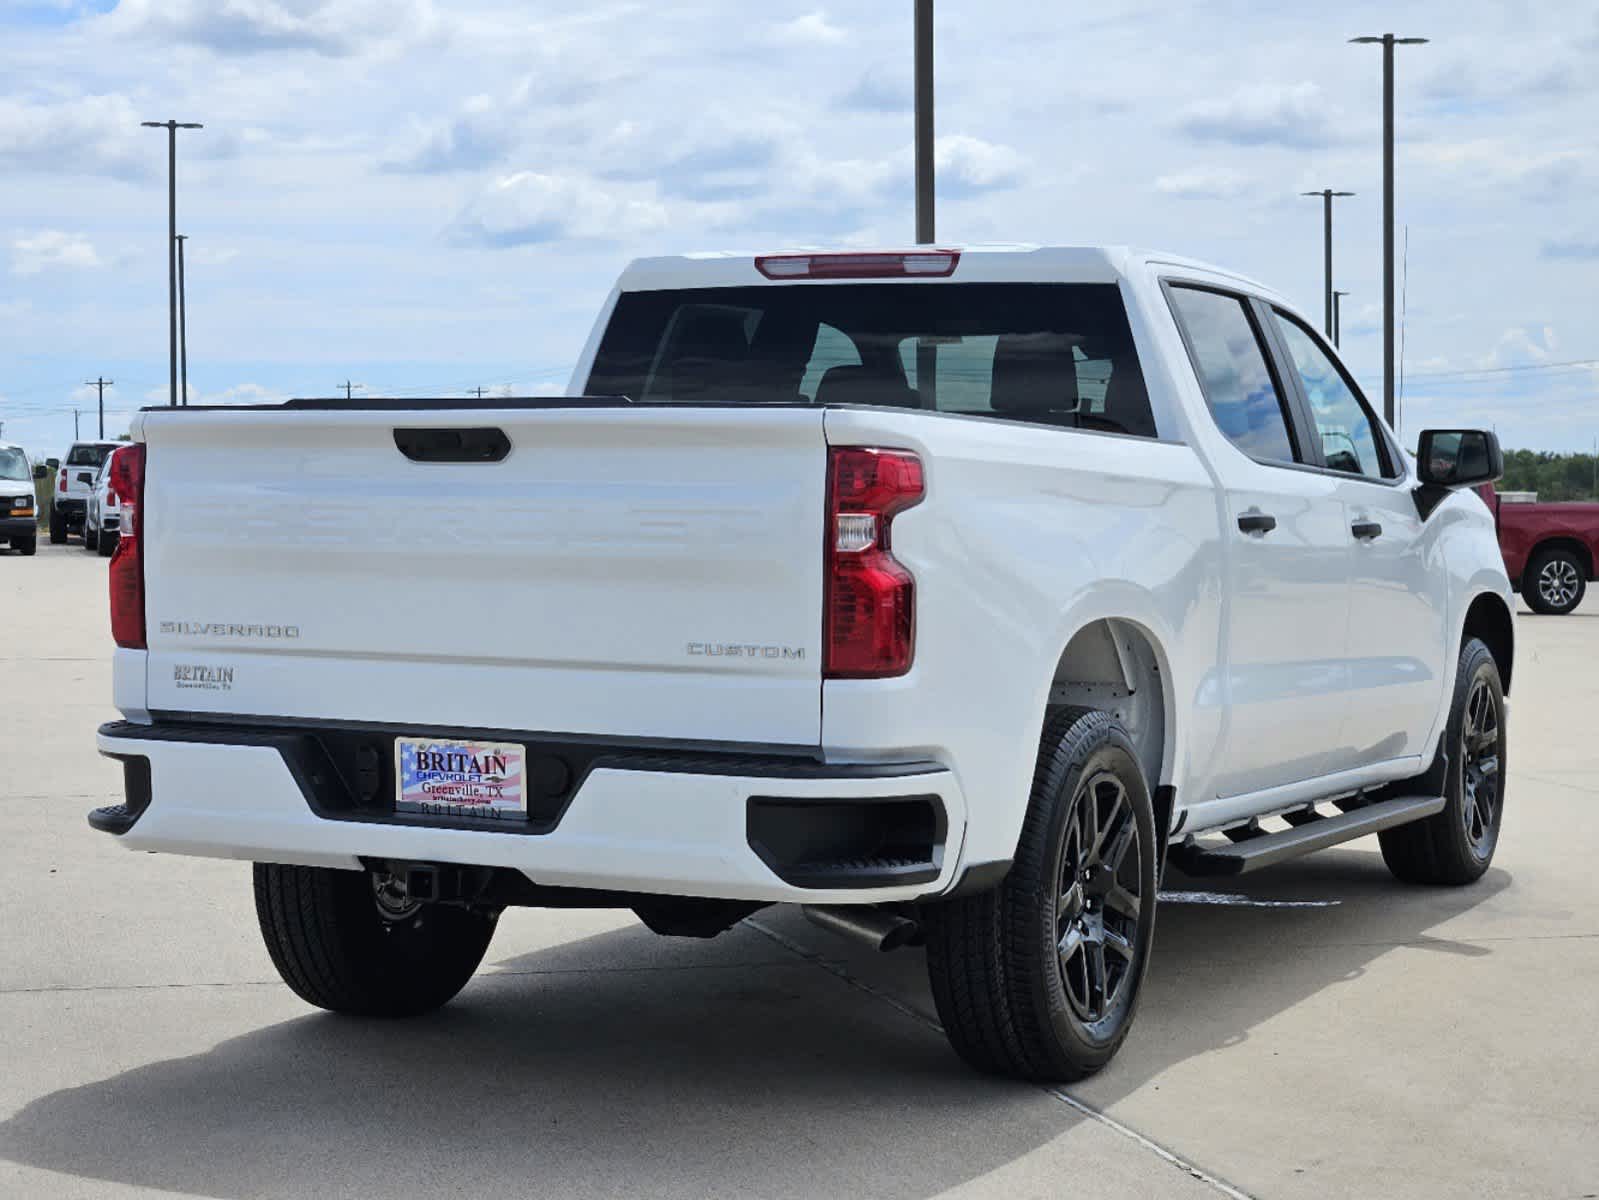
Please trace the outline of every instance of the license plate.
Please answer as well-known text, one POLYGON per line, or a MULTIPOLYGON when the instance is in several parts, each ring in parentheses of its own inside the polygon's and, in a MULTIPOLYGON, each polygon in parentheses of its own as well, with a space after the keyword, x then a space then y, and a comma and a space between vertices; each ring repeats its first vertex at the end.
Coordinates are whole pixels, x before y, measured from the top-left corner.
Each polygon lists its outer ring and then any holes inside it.
POLYGON ((528 818, 525 787, 525 751, 523 745, 470 741, 398 738, 395 744, 396 766, 396 812, 450 818, 472 818, 522 822, 528 818))

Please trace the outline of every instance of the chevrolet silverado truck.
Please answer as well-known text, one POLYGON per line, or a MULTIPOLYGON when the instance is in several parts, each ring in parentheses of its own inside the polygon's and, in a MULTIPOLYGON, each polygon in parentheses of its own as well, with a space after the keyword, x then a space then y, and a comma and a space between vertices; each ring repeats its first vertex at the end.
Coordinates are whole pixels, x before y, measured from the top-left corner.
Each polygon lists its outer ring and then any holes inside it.
POLYGON ((1599 559, 1599 502, 1508 502, 1488 485, 1478 489, 1493 514, 1508 577, 1534 613, 1563 616, 1575 610, 1584 598, 1587 583, 1593 580, 1599 559))
POLYGON ((98 475, 107 458, 123 443, 116 441, 74 441, 60 465, 49 520, 49 539, 52 544, 64 544, 71 533, 83 534, 88 502, 93 493, 98 475))
POLYGON ((469 981, 506 906, 631 908, 656 933, 711 937, 762 906, 785 902, 880 946, 923 941, 933 997, 955 1051, 979 1069, 1032 1079, 1075 1080, 1105 1065, 1128 1033, 1151 951, 1162 868, 1225 877, 1373 833, 1394 876, 1414 884, 1467 885, 1488 868, 1501 832, 1513 602, 1488 510, 1471 489, 1503 471, 1493 434, 1429 430, 1412 465, 1325 340, 1284 298, 1245 278, 1179 258, 1117 249, 1014 248, 655 258, 628 266, 595 325, 566 397, 497 401, 342 400, 145 411, 111 469, 124 524, 110 568, 115 703, 125 718, 98 730, 99 750, 123 764, 126 799, 89 817, 129 849, 252 860, 259 928, 284 982, 314 1006, 368 1016, 414 1015, 445 1003, 469 981))

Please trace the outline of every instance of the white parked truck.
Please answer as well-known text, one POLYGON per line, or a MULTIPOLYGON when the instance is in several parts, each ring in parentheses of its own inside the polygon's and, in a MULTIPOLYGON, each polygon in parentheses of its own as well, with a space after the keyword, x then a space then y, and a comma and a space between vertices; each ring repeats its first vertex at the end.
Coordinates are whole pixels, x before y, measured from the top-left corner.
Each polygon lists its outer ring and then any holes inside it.
POLYGON ((1429 430, 1412 463, 1319 333, 1282 298, 1248 279, 1177 258, 1118 249, 997 248, 656 258, 629 266, 600 316, 565 399, 297 401, 259 408, 147 410, 112 470, 125 522, 110 572, 118 722, 100 728, 99 749, 125 764, 126 802, 89 818, 130 848, 253 860, 260 929, 285 982, 312 1004, 349 1013, 401 1016, 442 1005, 469 980, 505 906, 628 906, 658 933, 711 936, 764 904, 788 902, 883 945, 923 938, 935 1004, 958 1054, 982 1069, 1037 1079, 1076 1079, 1105 1064, 1128 1032, 1150 952, 1162 868, 1227 876, 1375 832, 1395 876, 1419 884, 1468 884, 1487 869, 1500 833, 1513 637, 1511 594, 1488 511, 1471 490, 1503 467, 1492 433, 1429 430))

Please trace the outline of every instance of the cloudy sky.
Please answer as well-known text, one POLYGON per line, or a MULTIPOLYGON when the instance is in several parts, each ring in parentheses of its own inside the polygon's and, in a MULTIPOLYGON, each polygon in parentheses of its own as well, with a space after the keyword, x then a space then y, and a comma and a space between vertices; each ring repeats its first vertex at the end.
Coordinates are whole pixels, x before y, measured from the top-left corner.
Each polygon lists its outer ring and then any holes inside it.
MULTIPOLYGON (((128 410, 167 398, 165 133, 138 127, 143 118, 205 121, 180 141, 180 228, 188 242, 190 392, 209 403, 330 394, 346 378, 382 395, 558 391, 614 274, 632 255, 700 249, 905 243, 911 232, 910 1, 674 0, 673 4, 514 0, 0 0, 0 414, 6 439, 58 454, 72 435, 72 407, 94 408, 87 378, 110 377, 108 434, 123 430, 128 410)), ((1034 0, 941 0, 938 20, 940 240, 1147 245, 1213 260, 1271 282, 1316 318, 1321 312, 1321 204, 1297 193, 1329 186, 1359 193, 1336 210, 1346 356, 1369 390, 1380 394, 1380 51, 1345 39, 1390 30, 1435 41, 1399 51, 1399 218, 1409 228, 1404 424, 1494 424, 1508 446, 1586 450, 1599 434, 1599 10, 1592 2, 1160 3, 1039 4, 1034 0)))

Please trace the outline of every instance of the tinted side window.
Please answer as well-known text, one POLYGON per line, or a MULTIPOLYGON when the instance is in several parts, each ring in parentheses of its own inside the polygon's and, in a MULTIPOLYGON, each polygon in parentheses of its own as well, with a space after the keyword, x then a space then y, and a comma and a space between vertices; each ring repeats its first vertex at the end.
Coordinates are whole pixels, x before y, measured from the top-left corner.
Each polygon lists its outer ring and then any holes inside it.
POLYGON ((1294 462, 1297 458, 1289 431, 1289 422, 1283 397, 1273 377, 1251 317, 1243 301, 1235 296, 1175 285, 1169 290, 1179 321, 1186 332, 1206 402, 1219 429, 1245 453, 1255 459, 1294 462))
POLYGON ((1374 477, 1390 475, 1373 420, 1340 370, 1298 320, 1278 310, 1278 326, 1304 387, 1314 417, 1326 464, 1331 469, 1374 477))

